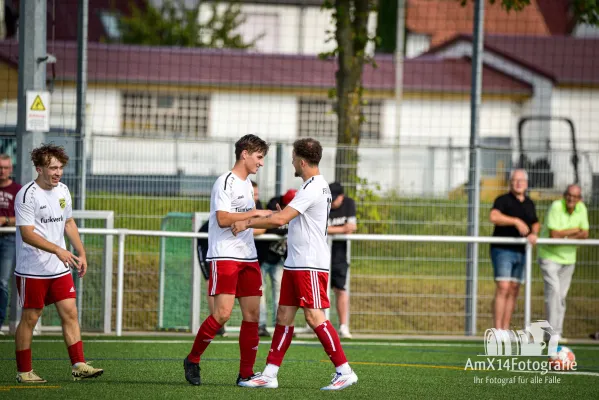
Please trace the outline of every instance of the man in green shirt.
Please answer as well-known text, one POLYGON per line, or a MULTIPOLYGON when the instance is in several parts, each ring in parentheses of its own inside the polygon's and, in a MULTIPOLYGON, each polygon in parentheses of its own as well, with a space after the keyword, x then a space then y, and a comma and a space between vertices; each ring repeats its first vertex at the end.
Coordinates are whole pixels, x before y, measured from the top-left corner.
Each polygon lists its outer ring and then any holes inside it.
MULTIPOLYGON (((538 249, 539 263, 542 271, 544 283, 544 296, 548 321, 558 336, 559 340, 563 340, 561 336, 566 306, 566 298, 570 285, 575 266, 577 245, 540 245, 538 249)), ((581 187, 573 184, 568 186, 564 194, 564 198, 553 202, 547 214, 543 228, 540 237, 562 239, 587 239, 589 234, 589 224, 586 206, 582 202, 581 187)))

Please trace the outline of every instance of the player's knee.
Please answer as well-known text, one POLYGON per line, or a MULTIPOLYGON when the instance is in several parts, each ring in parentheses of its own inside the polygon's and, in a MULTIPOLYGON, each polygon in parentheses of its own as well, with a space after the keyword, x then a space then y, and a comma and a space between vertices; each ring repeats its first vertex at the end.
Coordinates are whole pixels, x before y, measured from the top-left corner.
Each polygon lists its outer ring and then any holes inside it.
POLYGON ((78 319, 78 315, 76 306, 71 309, 65 310, 62 314, 62 318, 63 322, 70 322, 68 323, 76 322, 78 319))
POLYGON ((213 314, 213 318, 221 325, 224 325, 230 318, 232 310, 216 309, 215 310, 213 314))
POLYGON ((33 310, 31 310, 27 312, 23 312, 21 318, 20 323, 32 329, 34 328, 38 321, 41 314, 41 309, 39 313, 33 310))

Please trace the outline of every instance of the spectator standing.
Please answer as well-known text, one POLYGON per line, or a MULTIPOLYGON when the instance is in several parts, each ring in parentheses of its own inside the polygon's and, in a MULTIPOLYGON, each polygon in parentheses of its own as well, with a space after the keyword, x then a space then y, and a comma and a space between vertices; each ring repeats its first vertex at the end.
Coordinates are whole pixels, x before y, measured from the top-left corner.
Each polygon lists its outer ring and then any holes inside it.
MULTIPOLYGON (((540 228, 534 203, 526 194, 528 187, 528 173, 522 169, 516 169, 510 173, 510 192, 495 199, 489 218, 495 226, 493 233, 493 237, 527 237, 529 242, 534 245, 537 239, 540 228)), ((494 270, 494 276, 496 284, 496 291, 494 301, 494 320, 495 328, 505 330, 510 329, 511 316, 515 308, 519 288, 525 277, 525 249, 524 245, 498 244, 491 244, 491 258, 494 270)))
MULTIPOLYGON (((7 314, 7 308, 9 301, 9 286, 16 262, 15 233, 4 232, 0 234, 0 329, 1 329, 7 314)), ((15 222, 14 201, 21 186, 11 179, 13 168, 11 157, 6 154, 0 154, 0 227, 15 227, 15 222)), ((13 299, 17 297, 13 294, 13 299)))
MULTIPOLYGON (((577 249, 577 245, 539 245, 538 249, 539 263, 542 272, 544 284, 544 296, 547 319, 555 332, 558 336, 558 340, 564 341, 562 336, 564 319, 566 308, 566 298, 571 282, 575 267, 577 249)), ((564 194, 564 198, 553 202, 546 216, 541 234, 543 238, 568 239, 587 239, 589 235, 589 224, 587 208, 582 201, 582 194, 580 185, 573 184, 568 186, 564 194)))

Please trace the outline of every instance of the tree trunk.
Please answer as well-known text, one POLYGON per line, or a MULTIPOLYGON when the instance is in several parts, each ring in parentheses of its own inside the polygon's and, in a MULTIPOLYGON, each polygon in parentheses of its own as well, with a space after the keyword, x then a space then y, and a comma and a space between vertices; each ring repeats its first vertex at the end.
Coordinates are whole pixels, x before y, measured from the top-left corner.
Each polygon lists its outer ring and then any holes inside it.
POLYGON ((336 111, 338 118, 338 131, 335 174, 335 179, 345 185, 350 196, 354 193, 358 176, 357 170, 358 162, 358 148, 360 140, 362 94, 361 78, 365 59, 365 48, 368 41, 367 25, 369 10, 369 0, 336 0, 335 4, 336 30, 335 34, 338 47, 338 69, 336 73, 336 92, 337 96, 336 111))

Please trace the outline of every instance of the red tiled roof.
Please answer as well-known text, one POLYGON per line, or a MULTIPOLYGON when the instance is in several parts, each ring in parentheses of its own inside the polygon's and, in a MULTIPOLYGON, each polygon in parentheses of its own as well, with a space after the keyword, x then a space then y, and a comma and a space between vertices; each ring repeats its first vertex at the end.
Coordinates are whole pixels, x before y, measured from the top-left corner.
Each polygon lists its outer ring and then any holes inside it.
MULTIPOLYGON (((469 0, 465 6, 461 6, 460 2, 456 0, 407 0, 406 13, 406 26, 409 31, 416 33, 430 35, 432 47, 438 45, 458 34, 471 34, 473 30, 474 2, 469 0)), ((500 5, 501 1, 496 1, 494 5, 485 1, 484 20, 484 30, 486 34, 529 35, 546 36, 552 33, 537 3, 543 0, 532 0, 529 6, 518 12, 513 11, 507 12, 500 5)), ((554 17, 553 7, 546 7, 548 16, 554 17)), ((563 0, 554 0, 560 2, 563 0)))
MULTIPOLYGON (((487 35, 484 39, 485 50, 495 52, 517 63, 524 65, 537 72, 552 78, 559 84, 588 84, 595 85, 599 84, 599 39, 589 38, 578 38, 563 36, 540 37, 487 35)), ((455 43, 463 40, 472 41, 471 35, 460 35, 438 47, 428 50, 427 55, 437 54, 441 49, 449 47, 455 43)))
POLYGON ((539 10, 540 10, 543 15, 546 24, 550 31, 554 35, 565 35, 570 34, 575 26, 575 19, 570 6, 571 4, 571 0, 537 0, 539 10))
MULTIPOLYGON (((88 47, 88 78, 89 82, 138 83, 180 85, 215 85, 235 87, 304 88, 330 88, 335 86, 335 72, 337 68, 335 61, 323 61, 314 56, 306 56, 250 53, 233 50, 200 49, 112 45, 90 43, 88 47)), ((404 61, 404 89, 410 91, 441 92, 453 92, 466 93, 470 91, 470 62, 466 59, 421 58, 404 61)), ((395 70, 393 57, 381 56, 376 59, 378 67, 366 66, 363 77, 364 87, 368 90, 393 91, 395 86, 395 70)), ((485 66, 484 72, 483 93, 531 94, 531 87, 527 84, 485 66)), ((75 42, 56 42, 53 53, 58 60, 54 67, 57 80, 72 81, 76 79, 76 65, 77 47, 75 42)), ((0 57, 11 61, 15 66, 18 49, 16 42, 0 42, 0 57)), ((49 69, 48 78, 53 72, 49 69)))

